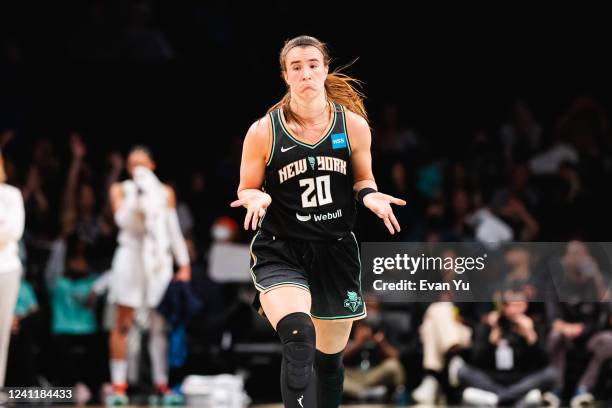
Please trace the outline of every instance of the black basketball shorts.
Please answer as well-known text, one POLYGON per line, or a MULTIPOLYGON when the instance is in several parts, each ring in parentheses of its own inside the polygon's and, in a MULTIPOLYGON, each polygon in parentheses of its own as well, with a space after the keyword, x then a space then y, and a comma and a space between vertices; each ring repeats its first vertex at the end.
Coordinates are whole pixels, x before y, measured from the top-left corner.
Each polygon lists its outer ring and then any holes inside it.
POLYGON ((258 230, 251 243, 251 273, 257 292, 253 305, 259 314, 264 314, 259 301, 259 294, 283 286, 296 286, 309 291, 311 296, 311 317, 325 320, 360 319, 366 316, 365 304, 361 290, 361 267, 358 243, 353 233, 332 241, 287 241, 258 230))

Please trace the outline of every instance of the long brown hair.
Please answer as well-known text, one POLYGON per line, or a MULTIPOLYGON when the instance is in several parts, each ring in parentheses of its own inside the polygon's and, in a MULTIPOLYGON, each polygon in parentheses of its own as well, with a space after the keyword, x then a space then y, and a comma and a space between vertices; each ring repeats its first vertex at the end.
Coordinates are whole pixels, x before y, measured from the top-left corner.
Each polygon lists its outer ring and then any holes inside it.
MULTIPOLYGON (((344 67, 340 67, 327 75, 325 82, 325 89, 328 99, 336 103, 343 105, 349 110, 359 115, 368 120, 367 113, 364 106, 363 100, 365 96, 360 89, 362 82, 359 80, 340 72, 344 67)), ((328 66, 331 59, 326 44, 313 37, 303 35, 286 41, 284 46, 280 53, 279 63, 280 61, 281 76, 286 72, 286 56, 291 48, 312 46, 316 48, 322 53, 324 60, 324 64, 328 66)), ((283 114, 287 121, 302 124, 300 118, 291 110, 290 105, 291 96, 289 88, 281 100, 269 109, 268 113, 280 107, 283 111, 283 114)))

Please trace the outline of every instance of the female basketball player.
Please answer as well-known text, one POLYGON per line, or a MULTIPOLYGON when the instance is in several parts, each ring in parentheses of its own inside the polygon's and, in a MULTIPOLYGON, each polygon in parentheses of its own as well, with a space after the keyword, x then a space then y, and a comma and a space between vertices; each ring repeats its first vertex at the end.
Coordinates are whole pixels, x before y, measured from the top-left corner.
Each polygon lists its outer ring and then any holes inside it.
POLYGON ((133 322, 135 309, 145 307, 150 309, 150 327, 149 348, 156 391, 166 402, 171 403, 177 397, 168 391, 166 337, 163 317, 155 311, 173 276, 173 265, 170 248, 180 268, 174 278, 182 280, 190 280, 190 263, 186 245, 180 230, 175 205, 175 195, 173 190, 160 182, 154 174, 155 164, 149 151, 142 147, 135 147, 128 156, 127 168, 131 178, 111 186, 110 198, 116 224, 120 229, 117 248, 113 259, 109 301, 116 305, 115 324, 110 335, 111 373, 114 393, 107 402, 113 405, 126 405, 128 400, 125 394, 127 386, 127 337, 133 322))
POLYGON ((352 85, 355 80, 342 74, 328 72, 330 59, 326 46, 314 37, 300 36, 287 42, 280 53, 281 74, 288 87, 286 96, 250 127, 244 142, 238 198, 230 205, 247 207, 244 228, 259 229, 251 244, 253 281, 258 291, 255 306, 261 307, 283 343, 283 362, 281 368, 281 389, 285 407, 338 407, 341 401, 343 378, 342 352, 348 340, 353 320, 364 318, 366 314, 361 291, 359 249, 352 230, 356 212, 355 198, 381 218, 391 234, 401 230, 389 204, 405 205, 405 201, 376 191, 377 187, 371 170, 370 131, 361 95, 352 85))
MULTIPOLYGON (((14 315, 15 303, 17 298, 22 270, 22 265, 18 255, 18 243, 22 236, 24 229, 25 215, 23 199, 20 191, 15 187, 5 184, 6 178, 2 154, 0 150, 0 390, 4 386, 5 374, 10 336, 10 330, 14 315)), ((0 394, 0 404, 3 398, 0 394)))

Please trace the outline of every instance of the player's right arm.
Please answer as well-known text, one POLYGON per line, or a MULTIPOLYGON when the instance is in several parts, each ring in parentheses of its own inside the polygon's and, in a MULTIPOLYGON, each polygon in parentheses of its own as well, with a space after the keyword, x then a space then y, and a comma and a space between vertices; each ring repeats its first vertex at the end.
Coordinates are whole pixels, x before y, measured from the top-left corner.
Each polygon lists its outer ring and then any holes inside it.
POLYGON ((270 204, 272 200, 270 195, 261 190, 264 181, 266 164, 270 153, 271 140, 270 123, 269 118, 267 115, 262 118, 251 125, 246 135, 243 145, 240 173, 240 182, 237 193, 239 199, 231 203, 232 207, 246 206, 247 210, 244 222, 244 228, 256 230, 259 219, 263 217, 266 209, 270 204))

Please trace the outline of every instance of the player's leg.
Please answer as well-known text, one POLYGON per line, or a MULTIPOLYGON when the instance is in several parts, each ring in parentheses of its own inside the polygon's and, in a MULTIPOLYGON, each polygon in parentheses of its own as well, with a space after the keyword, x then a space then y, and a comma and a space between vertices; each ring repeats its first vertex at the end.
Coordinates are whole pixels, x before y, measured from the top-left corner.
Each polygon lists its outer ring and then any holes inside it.
POLYGON ((150 402, 159 400, 163 405, 175 405, 181 402, 180 397, 176 394, 172 393, 168 386, 168 334, 169 328, 165 318, 156 310, 168 288, 172 279, 173 273, 173 263, 172 257, 168 256, 163 259, 164 267, 159 270, 153 279, 147 275, 146 282, 146 304, 148 308, 149 326, 148 348, 151 364, 152 381, 154 386, 155 392, 150 398, 150 402))
POLYGON ((110 361, 111 378, 113 389, 116 394, 125 395, 127 388, 127 338, 133 323, 134 310, 132 307, 121 305, 115 305, 115 321, 110 333, 110 342, 109 340, 111 363, 110 361))
POLYGON ((348 341, 350 335, 352 324, 352 320, 322 320, 313 318, 313 322, 316 330, 316 349, 315 366, 317 375, 319 408, 337 408, 340 404, 342 400, 344 373, 344 367, 342 361, 342 353, 348 341))
POLYGON ((150 324, 148 349, 151 360, 152 370, 152 377, 155 387, 163 391, 167 388, 168 382, 167 343, 166 323, 164 318, 157 312, 151 309, 150 314, 150 324))
POLYGON ((315 356, 316 334, 310 314, 311 296, 307 290, 294 286, 281 286, 260 294, 260 301, 264 311, 270 322, 277 332, 283 344, 283 359, 281 367, 281 390, 285 407, 292 408, 317 408, 316 384, 313 365, 315 356))
POLYGON ((7 366, 9 345, 11 335, 11 329, 14 313, 14 308, 19 290, 21 271, 11 271, 11 272, 0 274, 0 387, 4 387, 6 364, 7 366))
POLYGON ((312 295, 312 315, 317 337, 315 365, 318 383, 319 407, 330 408, 337 408, 342 400, 344 373, 342 353, 349 339, 353 320, 364 318, 367 314, 361 290, 359 251, 356 239, 351 234, 333 243, 312 243, 312 250, 314 255, 309 276, 309 282, 312 295))
POLYGON ((116 405, 127 404, 126 392, 127 388, 128 344, 128 335, 132 327, 134 318, 134 311, 143 305, 145 289, 144 271, 142 267, 142 260, 140 252, 129 247, 120 246, 116 250, 112 265, 113 269, 109 293, 109 297, 115 308, 114 324, 111 330, 109 343, 111 360, 110 367, 114 393, 108 401, 116 405))

